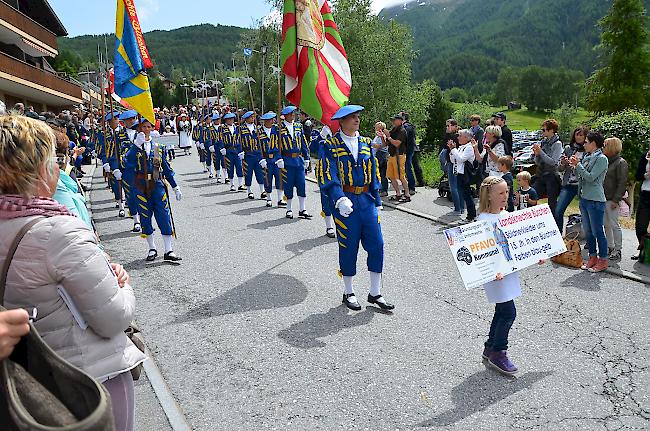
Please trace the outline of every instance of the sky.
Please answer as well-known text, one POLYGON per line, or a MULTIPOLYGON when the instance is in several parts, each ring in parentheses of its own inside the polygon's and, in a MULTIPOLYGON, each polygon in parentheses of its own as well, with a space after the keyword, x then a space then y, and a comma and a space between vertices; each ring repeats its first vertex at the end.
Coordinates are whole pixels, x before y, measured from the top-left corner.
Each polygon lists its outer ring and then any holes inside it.
MULTIPOLYGON (((182 2, 175 0, 135 0, 139 20, 144 31, 159 30, 168 30, 191 25, 206 23, 250 27, 254 26, 257 21, 270 13, 270 4, 264 0, 186 0, 182 2)), ((114 33, 116 0, 49 0, 50 4, 67 30, 71 37, 88 34, 114 33)), ((404 3, 404 0, 372 0, 373 10, 377 12, 388 5, 404 3)))

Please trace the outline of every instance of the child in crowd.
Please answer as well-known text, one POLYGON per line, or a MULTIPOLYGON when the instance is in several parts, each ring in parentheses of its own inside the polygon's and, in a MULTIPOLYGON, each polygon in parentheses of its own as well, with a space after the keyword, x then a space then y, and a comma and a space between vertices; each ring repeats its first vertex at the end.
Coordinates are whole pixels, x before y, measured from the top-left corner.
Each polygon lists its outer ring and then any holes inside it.
MULTIPOLYGON (((508 337, 510 329, 516 317, 515 298, 521 295, 520 281, 518 271, 505 275, 498 273, 495 280, 484 285, 484 289, 489 303, 495 303, 495 311, 490 327, 488 339, 485 343, 482 357, 491 366, 501 373, 508 375, 514 375, 518 369, 510 360, 506 354, 508 346, 508 337)), ((501 214, 505 214, 504 208, 508 205, 509 195, 509 189, 506 181, 502 178, 490 176, 483 181, 480 188, 479 214, 478 219, 496 225, 501 214)))
POLYGON ((531 180, 531 174, 527 171, 521 171, 516 177, 519 187, 518 191, 515 193, 515 197, 514 199, 518 210, 524 209, 533 206, 537 204, 539 198, 537 193, 535 189, 530 186, 531 180))
POLYGON ((502 177, 506 183, 509 189, 508 196, 507 204, 506 208, 508 212, 514 212, 514 179, 512 175, 511 171, 513 164, 513 160, 511 156, 502 156, 498 160, 497 165, 498 171, 502 173, 502 177))

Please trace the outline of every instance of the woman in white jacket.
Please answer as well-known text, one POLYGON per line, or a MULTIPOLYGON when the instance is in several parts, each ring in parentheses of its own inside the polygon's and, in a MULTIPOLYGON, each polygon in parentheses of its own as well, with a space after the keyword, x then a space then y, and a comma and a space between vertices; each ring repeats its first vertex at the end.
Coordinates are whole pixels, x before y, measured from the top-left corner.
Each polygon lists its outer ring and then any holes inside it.
POLYGON ((130 370, 147 359, 123 333, 134 317, 135 301, 134 293, 128 283, 128 275, 120 265, 110 263, 98 245, 96 237, 82 220, 71 215, 66 208, 50 198, 56 190, 59 170, 56 164, 54 134, 44 122, 18 116, 1 116, 0 121, 0 265, 4 262, 10 246, 19 230, 36 216, 42 217, 24 237, 12 260, 7 277, 4 303, 7 308, 37 309, 36 327, 46 343, 65 359, 82 369, 103 383, 111 395, 117 430, 132 430, 134 405, 133 383, 130 370))
POLYGON ((461 197, 464 201, 467 209, 467 222, 472 222, 476 217, 476 210, 470 186, 473 180, 471 177, 470 172, 466 172, 466 161, 473 166, 475 159, 475 155, 473 145, 474 140, 472 131, 468 129, 459 130, 458 142, 459 140, 458 149, 451 140, 448 145, 450 152, 449 154, 450 160, 453 164, 453 174, 457 176, 457 183, 461 193, 461 197))

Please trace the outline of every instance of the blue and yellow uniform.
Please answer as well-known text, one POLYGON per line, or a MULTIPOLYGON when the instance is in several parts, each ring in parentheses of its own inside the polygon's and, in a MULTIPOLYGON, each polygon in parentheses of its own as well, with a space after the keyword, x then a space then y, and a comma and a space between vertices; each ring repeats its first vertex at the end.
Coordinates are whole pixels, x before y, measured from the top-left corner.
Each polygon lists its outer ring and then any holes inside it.
POLYGON ((290 129, 287 123, 283 122, 279 128, 279 138, 281 155, 284 161, 284 168, 282 173, 284 194, 288 200, 293 198, 294 188, 296 189, 296 194, 300 197, 306 197, 305 182, 305 161, 309 161, 309 152, 307 140, 303 133, 302 125, 297 122, 293 122, 293 135, 291 134, 290 129))
POLYGON ((232 125, 232 132, 227 124, 222 124, 218 130, 218 134, 219 150, 224 149, 226 150, 225 161, 228 177, 232 182, 235 172, 236 172, 238 178, 242 178, 243 176, 242 160, 238 156, 242 151, 242 146, 240 136, 240 130, 238 125, 232 125))
MULTIPOLYGON (((257 127, 254 123, 245 123, 240 126, 240 136, 243 152, 244 150, 245 156, 243 162, 243 168, 246 186, 251 187, 253 174, 254 172, 257 183, 261 185, 265 183, 263 168, 259 164, 262 159, 262 150, 257 127)), ((252 113, 246 118, 247 113, 242 118, 244 119, 249 118, 252 113)))
MULTIPOLYGON (((197 143, 202 144, 202 131, 204 124, 203 118, 200 122, 193 127, 191 135, 192 140, 197 143)), ((197 151, 199 158, 200 163, 204 164, 204 173, 206 170, 206 159, 205 150, 197 146, 197 151)))
POLYGON ((264 156, 267 162, 265 188, 270 200, 270 196, 275 179, 275 189, 281 189, 281 173, 279 168, 275 162, 280 158, 279 137, 279 128, 274 124, 268 130, 263 126, 259 126, 258 131, 259 142, 264 156))
POLYGON ((344 141, 340 131, 327 140, 317 170, 319 187, 329 196, 332 206, 342 198, 347 197, 353 203, 353 210, 348 217, 343 217, 337 208, 333 211, 339 247, 339 257, 340 273, 344 276, 355 276, 357 256, 360 242, 368 254, 367 265, 370 272, 381 273, 383 268, 383 240, 378 209, 382 204, 379 194, 380 185, 378 165, 371 149, 371 139, 364 137, 357 137, 358 153, 356 160, 344 141))
MULTIPOLYGON (((211 169, 211 161, 217 174, 218 174, 223 164, 223 156, 218 152, 219 130, 219 126, 211 122, 205 124, 202 130, 202 137, 207 156, 207 160, 206 161, 209 169, 211 169)), ((211 118, 213 121, 219 118, 214 114, 211 118)))
MULTIPOLYGON (((331 199, 323 188, 320 188, 320 196, 322 212, 321 211, 321 216, 326 217, 332 216, 334 209, 334 204, 331 199)), ((318 138, 317 154, 319 160, 323 160, 326 156, 328 142, 319 135, 318 138)), ((315 168, 314 172, 317 179, 323 175, 322 168, 322 163, 318 163, 315 168)))
POLYGON ((109 184, 113 192, 116 201, 121 202, 122 197, 120 191, 122 184, 120 184, 121 180, 116 180, 113 172, 119 168, 121 172, 122 165, 121 161, 123 148, 130 146, 130 141, 124 129, 120 127, 114 130, 107 126, 107 136, 103 136, 103 132, 100 136, 103 158, 103 163, 110 165, 109 184))
POLYGON ((174 172, 169 165, 163 146, 151 140, 150 150, 146 152, 147 142, 141 149, 134 145, 130 148, 125 157, 125 168, 134 179, 133 185, 139 208, 142 226, 142 234, 149 237, 154 231, 152 221, 154 216, 162 235, 173 235, 169 206, 169 197, 166 192, 163 179, 167 180, 173 189, 177 186, 174 176, 174 172))

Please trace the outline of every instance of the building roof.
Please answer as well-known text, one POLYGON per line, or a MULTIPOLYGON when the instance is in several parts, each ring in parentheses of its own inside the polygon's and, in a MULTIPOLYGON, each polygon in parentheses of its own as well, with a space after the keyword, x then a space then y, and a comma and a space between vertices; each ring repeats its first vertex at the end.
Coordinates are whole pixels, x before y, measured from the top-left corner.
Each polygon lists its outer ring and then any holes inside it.
POLYGON ((15 8, 35 21, 59 37, 68 35, 67 31, 47 0, 0 0, 2 1, 10 6, 15 8))

